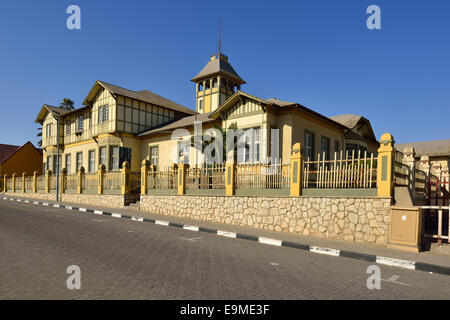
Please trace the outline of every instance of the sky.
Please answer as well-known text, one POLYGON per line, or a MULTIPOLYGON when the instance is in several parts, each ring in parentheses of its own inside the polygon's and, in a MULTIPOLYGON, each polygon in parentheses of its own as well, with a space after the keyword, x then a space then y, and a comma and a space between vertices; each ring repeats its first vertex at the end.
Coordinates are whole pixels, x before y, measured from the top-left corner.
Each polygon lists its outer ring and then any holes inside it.
POLYGON ((95 81, 100 80, 133 90, 149 90, 193 109, 195 104, 195 85, 190 81, 217 51, 218 21, 222 19, 222 34, 223 52, 238 73, 247 83, 241 90, 264 99, 273 97, 302 104, 326 116, 350 113, 362 115, 370 120, 377 138, 387 131, 393 135, 397 143, 449 139, 450 111, 450 0, 424 1, 338 0, 254 1, 162 1, 46 0, 38 1, 0 1, 0 92, 1 98, 0 143, 21 145, 28 141, 35 143, 38 125, 34 121, 43 104, 57 105, 66 97, 75 101, 79 108, 95 81), (75 4, 81 8, 81 30, 69 30, 66 25, 68 6, 75 4), (381 30, 369 30, 365 23, 370 16, 366 11, 371 4, 381 8, 381 30))

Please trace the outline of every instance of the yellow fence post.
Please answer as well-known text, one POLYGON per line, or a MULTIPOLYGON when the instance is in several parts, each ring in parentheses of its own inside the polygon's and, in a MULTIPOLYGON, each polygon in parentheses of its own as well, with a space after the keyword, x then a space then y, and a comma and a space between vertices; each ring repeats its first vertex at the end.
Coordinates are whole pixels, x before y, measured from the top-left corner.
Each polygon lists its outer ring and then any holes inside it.
POLYGON ((22 193, 25 193, 26 191, 26 174, 27 173, 23 172, 22 177, 22 193))
POLYGON ((125 195, 129 194, 130 190, 130 174, 129 163, 126 161, 124 161, 122 165, 121 174, 121 194, 125 195))
POLYGON ((82 194, 83 190, 83 178, 85 171, 84 167, 82 166, 81 166, 77 174, 78 175, 77 192, 78 194, 82 194))
POLYGON ((392 197, 393 195, 394 178, 393 171, 394 149, 394 145, 395 141, 392 135, 388 133, 382 135, 380 142, 380 147, 378 150, 378 158, 377 181, 378 197, 392 197))
POLYGON ((7 176, 8 175, 4 174, 4 186, 3 190, 4 188, 3 192, 6 193, 8 191, 7 188, 7 176))
POLYGON ((188 165, 183 162, 178 166, 178 194, 180 195, 184 195, 186 192, 186 172, 188 165))
POLYGON ((103 194, 104 184, 104 176, 106 169, 105 165, 104 164, 100 164, 98 170, 98 194, 103 194))
POLYGON ((141 170, 141 194, 143 195, 147 194, 148 180, 149 162, 149 161, 145 159, 142 161, 141 170))
POLYGON ((227 154, 226 165, 226 172, 225 170, 226 178, 225 176, 226 185, 225 187, 227 196, 231 196, 235 195, 236 183, 236 169, 235 154, 234 150, 230 150, 227 154))
POLYGON ((52 172, 51 170, 47 170, 46 179, 46 187, 45 191, 46 193, 50 193, 51 183, 51 178, 52 172))
POLYGON ((13 173, 12 178, 12 191, 13 193, 16 192, 16 173, 13 173))
POLYGON ((33 193, 37 193, 37 178, 38 172, 36 171, 34 171, 33 176, 33 193))
POLYGON ((293 147, 292 150, 290 164, 290 196, 302 196, 302 176, 303 166, 302 147, 300 143, 296 143, 293 147))
POLYGON ((65 182, 67 174, 67 169, 65 168, 64 167, 61 171, 60 178, 59 176, 60 180, 59 187, 61 194, 65 193, 65 187, 66 189, 65 182))

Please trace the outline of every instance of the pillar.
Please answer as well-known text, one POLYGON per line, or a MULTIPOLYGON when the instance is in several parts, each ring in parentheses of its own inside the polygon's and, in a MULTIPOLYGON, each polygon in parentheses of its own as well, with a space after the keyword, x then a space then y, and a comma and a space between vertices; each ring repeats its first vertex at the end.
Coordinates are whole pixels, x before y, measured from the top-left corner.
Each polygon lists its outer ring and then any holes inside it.
POLYGON ((26 174, 27 173, 23 172, 22 177, 22 193, 25 193, 26 191, 26 174))
POLYGON ((185 194, 186 192, 186 173, 188 166, 189 165, 183 162, 178 165, 178 194, 181 195, 185 194))
POLYGON ((4 184, 4 188, 3 192, 6 193, 8 191, 7 188, 7 175, 5 174, 3 178, 4 179, 3 184, 4 184))
POLYGON ((377 177, 377 181, 378 197, 393 197, 394 177, 393 165, 394 153, 394 145, 395 141, 392 135, 387 133, 382 136, 380 142, 380 147, 378 150, 378 160, 377 177))
POLYGON ((83 190, 83 177, 85 173, 85 170, 83 166, 82 165, 79 169, 78 174, 77 172, 78 177, 77 192, 79 194, 81 194, 83 190))
POLYGON ((302 178, 303 164, 302 147, 300 143, 295 143, 292 149, 290 164, 290 196, 302 196, 302 178))
POLYGON ((13 173, 12 178, 12 191, 13 193, 17 190, 14 189, 16 189, 15 187, 16 177, 16 173, 13 173))
POLYGON ((105 165, 104 164, 100 164, 98 170, 98 194, 103 194, 104 182, 104 177, 106 169, 105 165))
POLYGON ((231 196, 235 195, 236 183, 236 170, 235 151, 233 150, 229 150, 227 154, 225 175, 225 184, 226 194, 227 196, 231 196))
POLYGON ((33 176, 33 193, 37 193, 37 178, 38 172, 36 171, 34 171, 33 176))
POLYGON ((124 161, 122 165, 121 174, 121 194, 125 195, 129 194, 130 190, 130 180, 129 176, 130 174, 129 163, 126 161, 124 161))
POLYGON ((147 194, 148 182, 149 163, 149 161, 145 159, 144 159, 141 164, 141 194, 143 195, 147 194))

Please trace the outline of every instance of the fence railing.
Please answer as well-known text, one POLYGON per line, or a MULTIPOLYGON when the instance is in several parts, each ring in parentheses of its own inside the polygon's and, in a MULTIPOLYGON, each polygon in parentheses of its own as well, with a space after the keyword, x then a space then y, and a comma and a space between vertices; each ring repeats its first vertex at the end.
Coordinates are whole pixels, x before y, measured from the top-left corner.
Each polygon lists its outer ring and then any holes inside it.
POLYGON ((440 244, 444 238, 450 242, 450 207, 436 206, 422 206, 423 213, 424 229, 424 236, 433 239, 437 239, 440 244))
POLYGON ((351 154, 347 151, 344 156, 343 152, 335 153, 333 160, 327 160, 324 153, 318 155, 317 161, 312 161, 308 159, 304 162, 303 188, 376 188, 377 176, 377 158, 371 153, 369 157, 366 151, 362 157, 360 152, 355 156, 354 150, 351 154))
POLYGON ((216 165, 204 166, 200 167, 188 168, 186 172, 186 189, 190 190, 199 189, 225 189, 225 165, 221 164, 214 164, 216 165))
POLYGON ((289 189, 290 185, 290 165, 276 164, 270 164, 266 165, 258 164, 238 164, 236 167, 236 189, 289 189))
POLYGON ((175 189, 177 189, 178 177, 178 171, 169 166, 164 166, 158 171, 149 171, 147 175, 147 190, 175 189))

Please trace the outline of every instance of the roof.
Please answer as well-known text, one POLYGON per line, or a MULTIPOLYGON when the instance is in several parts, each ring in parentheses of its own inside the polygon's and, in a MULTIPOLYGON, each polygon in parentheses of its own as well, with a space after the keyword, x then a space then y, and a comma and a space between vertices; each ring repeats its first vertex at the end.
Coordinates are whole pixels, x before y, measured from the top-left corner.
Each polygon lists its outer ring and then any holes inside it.
POLYGON ((344 115, 340 115, 329 117, 329 118, 335 121, 340 123, 350 129, 353 129, 360 120, 361 120, 362 116, 354 114, 342 114, 344 115))
POLYGON ((73 112, 78 111, 81 109, 69 110, 59 107, 51 106, 53 105, 44 104, 41 108, 41 109, 35 121, 35 123, 39 123, 43 122, 44 118, 48 112, 49 114, 50 112, 59 114, 60 116, 64 116, 68 114, 73 112))
POLYGON ((397 144, 395 146, 396 149, 403 152, 406 147, 413 147, 418 157, 425 155, 432 156, 450 156, 450 139, 448 140, 439 140, 420 142, 397 144))
POLYGON ((305 112, 317 118, 319 118, 337 127, 345 129, 346 127, 339 123, 321 114, 298 103, 280 100, 276 98, 264 99, 251 95, 242 91, 238 91, 227 99, 224 104, 211 113, 211 118, 217 118, 222 110, 226 110, 227 108, 232 106, 235 102, 239 100, 241 96, 249 98, 259 102, 263 104, 271 106, 277 109, 290 108, 294 108, 305 112))
POLYGON ((107 90, 114 95, 119 95, 137 100, 162 107, 164 107, 180 112, 192 115, 198 113, 193 110, 161 96, 148 90, 134 91, 124 88, 102 81, 97 80, 91 89, 83 104, 88 105, 92 102, 96 95, 98 91, 98 87, 101 87, 107 90))
POLYGON ((140 133, 138 136, 145 136, 150 134, 157 133, 165 132, 165 131, 169 132, 176 129, 191 126, 193 126, 195 121, 198 121, 202 123, 206 123, 211 122, 216 120, 209 117, 214 112, 210 112, 208 113, 201 114, 190 116, 188 116, 178 120, 166 125, 140 133))
POLYGON ((210 76, 216 74, 223 73, 229 76, 241 84, 245 84, 246 83, 237 73, 228 61, 228 57, 220 53, 212 56, 210 60, 197 76, 194 77, 191 81, 195 82, 199 80, 210 76))
POLYGON ((29 144, 31 144, 38 152, 42 154, 42 150, 37 148, 29 141, 22 146, 9 145, 5 144, 0 144, 0 164, 4 163, 7 160, 25 146, 29 144))
POLYGON ((10 145, 4 144, 0 144, 0 164, 2 163, 6 160, 12 155, 20 149, 20 146, 10 145))

